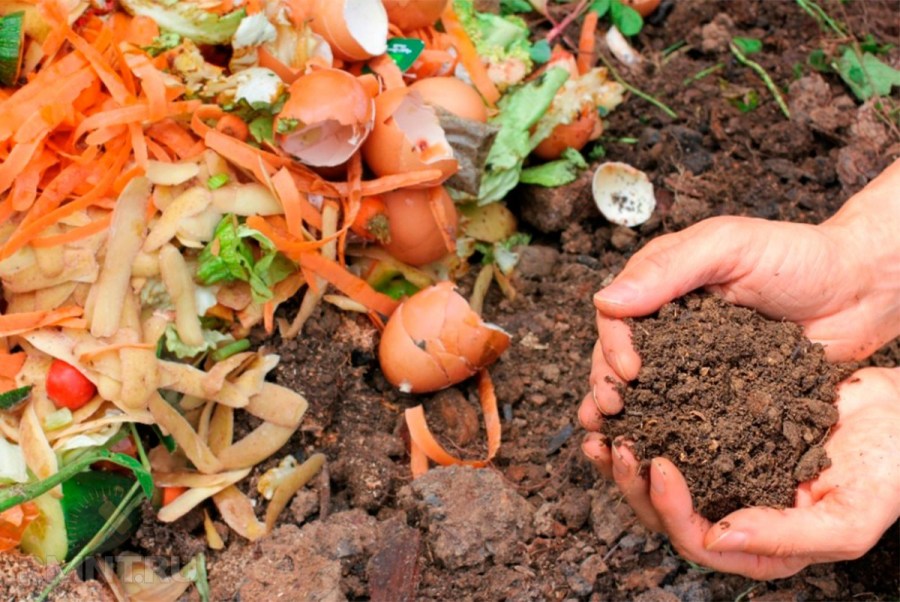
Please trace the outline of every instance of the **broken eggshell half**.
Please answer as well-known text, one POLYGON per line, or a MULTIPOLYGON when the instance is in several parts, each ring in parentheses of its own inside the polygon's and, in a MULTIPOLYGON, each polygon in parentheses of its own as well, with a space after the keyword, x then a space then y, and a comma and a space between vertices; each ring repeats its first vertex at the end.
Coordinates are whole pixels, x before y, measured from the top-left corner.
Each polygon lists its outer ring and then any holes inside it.
POLYGON ((323 69, 308 73, 294 82, 289 89, 290 97, 277 117, 274 125, 276 142, 282 150, 302 163, 317 167, 330 167, 343 164, 358 150, 372 130, 374 122, 374 102, 362 84, 353 76, 345 71, 336 69, 323 69))
POLYGON ((382 0, 316 0, 310 24, 314 31, 324 37, 331 47, 336 57, 348 61, 359 61, 384 54, 387 48, 388 28, 388 18, 382 0))
POLYGON ((510 336, 497 326, 486 323, 471 308, 466 300, 456 292, 454 284, 445 281, 422 290, 410 297, 397 308, 391 316, 382 335, 379 347, 379 358, 382 370, 388 381, 405 393, 421 393, 441 390, 467 379, 495 361, 506 349, 510 342, 510 336))
POLYGON ((433 107, 427 104, 419 93, 409 88, 397 88, 383 91, 375 100, 375 123, 372 131, 362 148, 364 161, 377 176, 385 176, 438 168, 442 173, 438 179, 419 185, 419 188, 430 187, 441 183, 458 171, 458 163, 433 107))
POLYGON ((403 31, 418 29, 433 25, 440 17, 446 7, 448 0, 382 0, 390 22, 403 31))
POLYGON ((600 165, 594 173, 592 184, 592 193, 597 207, 607 220, 615 224, 631 227, 642 224, 650 218, 655 208, 656 203, 652 184, 645 173, 626 164, 617 162, 608 162, 600 165))

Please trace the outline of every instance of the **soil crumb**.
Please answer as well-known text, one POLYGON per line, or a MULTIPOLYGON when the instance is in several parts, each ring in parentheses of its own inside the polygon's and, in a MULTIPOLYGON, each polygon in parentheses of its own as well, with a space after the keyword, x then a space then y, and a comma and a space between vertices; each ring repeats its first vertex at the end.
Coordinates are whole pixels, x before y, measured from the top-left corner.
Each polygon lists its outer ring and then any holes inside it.
POLYGON ((813 478, 831 464, 822 446, 832 425, 837 421, 836 386, 851 370, 825 362, 823 346, 809 342, 796 324, 770 320, 749 309, 733 306, 711 295, 692 294, 666 305, 656 315, 631 321, 634 345, 643 360, 638 378, 623 389, 624 412, 606 421, 605 433, 612 440, 622 436, 633 442, 633 452, 647 470, 649 459, 662 455, 674 461, 686 478, 698 513, 714 521, 744 506, 792 507, 797 483, 813 478))

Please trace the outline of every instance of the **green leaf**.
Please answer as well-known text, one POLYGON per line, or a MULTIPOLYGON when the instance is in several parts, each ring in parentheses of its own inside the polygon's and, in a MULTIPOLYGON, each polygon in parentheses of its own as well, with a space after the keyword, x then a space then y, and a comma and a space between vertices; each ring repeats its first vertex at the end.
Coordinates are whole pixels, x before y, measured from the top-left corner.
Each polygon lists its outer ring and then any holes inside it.
POLYGON ((418 292, 419 288, 404 278, 400 277, 391 280, 375 289, 396 300, 400 300, 404 297, 410 296, 418 292))
POLYGON ((0 394, 0 410, 11 410, 30 397, 32 385, 26 386, 11 390, 0 394))
POLYGON ((735 45, 746 55, 757 53, 761 51, 763 44, 759 39, 744 37, 734 37, 732 40, 735 45))
POLYGON ((629 6, 625 5, 619 0, 611 0, 610 11, 611 20, 623 35, 629 37, 635 35, 641 31, 643 27, 643 19, 639 13, 629 6))
POLYGON ((861 62, 857 53, 851 48, 847 47, 834 66, 842 78, 857 98, 864 101, 874 96, 889 96, 893 87, 900 86, 900 71, 892 68, 870 53, 864 53, 861 62))
POLYGON ((229 182, 230 178, 227 173, 219 173, 210 177, 207 181, 207 185, 208 189, 213 190, 220 188, 229 182))
POLYGON ((182 575, 194 583, 198 594, 202 602, 209 602, 210 598, 210 589, 208 581, 205 554, 201 552, 190 561, 182 570, 182 575))
POLYGON ((751 89, 741 97, 734 98, 730 99, 730 103, 737 108, 743 113, 748 113, 756 109, 759 104, 759 96, 755 89, 751 89))
POLYGON ((540 64, 546 63, 550 59, 552 52, 549 44, 546 39, 542 39, 534 44, 531 49, 531 57, 534 62, 540 64))
POLYGON ((831 69, 828 58, 822 49, 814 49, 809 55, 807 59, 807 64, 813 69, 819 72, 829 72, 831 69))
POLYGON ((532 5, 526 0, 501 0, 500 5, 501 14, 505 16, 507 15, 521 13, 527 13, 533 11, 532 5))
POLYGON ((181 42, 181 37, 179 34, 172 32, 164 32, 155 38, 150 46, 141 48, 151 56, 155 57, 170 49, 177 47, 181 42))
POLYGON ((590 6, 589 10, 597 13, 600 18, 604 17, 610 9, 611 0, 594 0, 590 6))
POLYGON ((588 166, 582 155, 574 149, 567 148, 560 159, 525 169, 521 172, 520 182, 527 184, 532 184, 547 187, 558 187, 572 182, 577 178, 580 171, 588 166))
POLYGON ((864 52, 868 52, 872 54, 886 54, 896 46, 891 43, 880 44, 874 37, 872 34, 867 34, 864 39, 860 43, 860 47, 864 52))
POLYGON ((148 498, 152 496, 154 486, 152 476, 137 460, 124 454, 111 452, 106 449, 96 449, 81 456, 72 462, 61 467, 58 472, 45 479, 27 484, 6 486, 0 489, 0 513, 14 506, 33 499, 43 494, 88 468, 93 463, 105 460, 127 468, 132 471, 148 498))
POLYGON ((255 118, 248 123, 248 130, 253 139, 258 143, 274 141, 273 130, 273 124, 274 118, 269 115, 262 115, 255 118))

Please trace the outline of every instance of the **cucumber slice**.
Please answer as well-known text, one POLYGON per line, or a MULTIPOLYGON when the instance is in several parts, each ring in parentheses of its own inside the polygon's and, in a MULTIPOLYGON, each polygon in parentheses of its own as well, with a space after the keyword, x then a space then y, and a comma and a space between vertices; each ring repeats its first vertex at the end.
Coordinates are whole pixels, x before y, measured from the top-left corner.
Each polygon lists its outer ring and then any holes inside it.
MULTIPOLYGON (((77 475, 63 484, 63 492, 62 507, 65 519, 70 554, 75 554, 90 541, 103 526, 123 499, 133 484, 134 480, 116 473, 101 471, 89 471, 77 475)), ((125 542, 137 528, 140 520, 139 508, 123 519, 120 527, 95 551, 99 553, 111 550, 125 542)))
MULTIPOLYGON (((62 485, 63 497, 57 500, 48 493, 34 499, 41 514, 24 532, 21 545, 22 550, 37 557, 43 562, 62 562, 78 553, 94 536, 101 529, 133 484, 133 479, 111 472, 91 471, 77 474, 62 485)), ((139 507, 121 523, 120 527, 95 551, 100 553, 111 550, 125 542, 138 526, 140 519, 139 507)))
POLYGON ((24 10, 3 16, 0 20, 0 85, 11 86, 15 84, 19 78, 23 55, 24 33, 23 25, 25 15, 24 10))
POLYGON ((62 563, 66 559, 69 549, 64 514, 60 500, 54 497, 48 492, 38 497, 33 500, 41 514, 26 528, 23 534, 20 546, 23 551, 36 557, 43 563, 62 563))

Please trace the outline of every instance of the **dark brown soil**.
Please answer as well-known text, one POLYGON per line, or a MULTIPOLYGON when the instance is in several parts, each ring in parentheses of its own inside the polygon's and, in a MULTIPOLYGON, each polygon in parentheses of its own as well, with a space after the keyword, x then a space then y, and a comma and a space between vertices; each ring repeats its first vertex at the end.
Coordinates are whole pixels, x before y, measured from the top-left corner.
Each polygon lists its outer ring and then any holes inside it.
POLYGON ((751 310, 733 306, 716 297, 693 294, 668 304, 653 316, 631 321, 634 344, 643 361, 637 380, 622 388, 625 411, 605 422, 605 434, 612 440, 627 439, 646 471, 651 458, 662 455, 674 461, 682 471, 691 490, 697 512, 714 522, 745 506, 791 507, 797 483, 813 478, 830 464, 822 444, 837 417, 835 386, 852 371, 825 362, 823 347, 810 343, 796 324, 769 320, 751 310))

